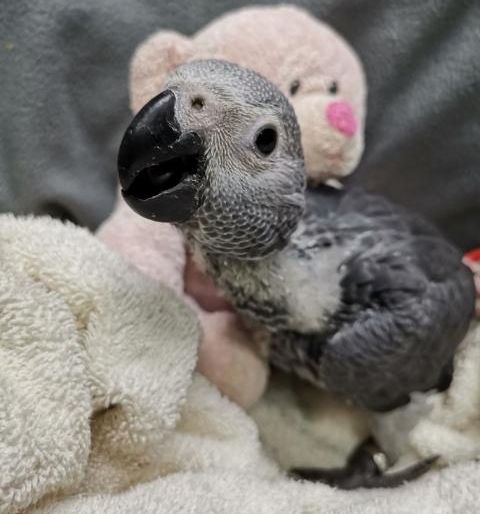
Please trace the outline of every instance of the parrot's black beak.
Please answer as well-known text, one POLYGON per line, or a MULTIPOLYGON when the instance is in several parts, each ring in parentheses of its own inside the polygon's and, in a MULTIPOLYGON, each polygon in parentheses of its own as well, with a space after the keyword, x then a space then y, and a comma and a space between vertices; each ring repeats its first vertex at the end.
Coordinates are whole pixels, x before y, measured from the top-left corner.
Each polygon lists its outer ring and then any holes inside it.
POLYGON ((165 90, 146 104, 132 120, 123 137, 118 154, 118 171, 123 197, 133 210, 151 220, 166 222, 183 222, 189 219, 197 207, 200 162, 203 148, 201 137, 196 132, 182 132, 175 116, 175 93, 170 90, 165 90))

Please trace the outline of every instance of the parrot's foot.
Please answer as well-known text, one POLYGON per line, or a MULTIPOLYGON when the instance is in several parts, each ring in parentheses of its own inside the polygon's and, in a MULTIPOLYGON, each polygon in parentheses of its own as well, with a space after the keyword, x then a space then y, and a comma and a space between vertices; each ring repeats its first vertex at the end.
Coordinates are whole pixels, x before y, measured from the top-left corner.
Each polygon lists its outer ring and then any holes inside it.
POLYGON ((290 471, 290 476, 294 478, 323 483, 346 490, 360 488, 390 488, 399 486, 406 482, 414 480, 429 471, 438 457, 426 459, 395 473, 385 473, 387 466, 386 457, 370 437, 358 446, 350 456, 345 466, 341 468, 324 469, 320 468, 295 468, 290 471))

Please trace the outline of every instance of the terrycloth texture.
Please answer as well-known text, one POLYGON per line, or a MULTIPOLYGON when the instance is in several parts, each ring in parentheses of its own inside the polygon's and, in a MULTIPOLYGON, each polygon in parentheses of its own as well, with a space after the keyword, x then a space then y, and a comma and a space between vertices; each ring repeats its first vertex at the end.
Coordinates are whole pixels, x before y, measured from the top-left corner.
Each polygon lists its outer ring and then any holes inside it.
POLYGON ((0 218, 1 297, 0 362, 1 395, 0 452, 0 512, 10 512, 13 506, 20 507, 53 491, 65 490, 119 490, 139 480, 158 475, 158 464, 154 458, 166 435, 177 423, 179 410, 191 381, 198 343, 198 326, 189 309, 167 288, 159 288, 83 230, 46 219, 17 219, 5 215, 0 218))
MULTIPOLYGON (((192 34, 226 11, 248 4, 272 2, 265 0, 156 0, 86 0, 82 2, 63 0, 0 0, 0 209, 18 212, 47 211, 66 214, 91 227, 97 226, 113 207, 115 196, 115 158, 120 138, 130 118, 127 87, 128 65, 135 48, 148 35, 161 28, 192 34)), ((452 239, 467 249, 479 245, 480 179, 477 144, 480 139, 478 90, 480 79, 477 50, 480 45, 480 3, 474 0, 384 0, 377 2, 366 0, 298 0, 299 4, 338 30, 359 53, 368 77, 370 97, 367 122, 366 154, 354 179, 424 213, 440 225, 452 239)))
POLYGON ((279 482, 265 481, 250 475, 227 472, 198 474, 186 473, 172 475, 164 479, 144 484, 118 495, 100 495, 91 497, 75 498, 48 508, 31 511, 36 514, 129 514, 136 511, 145 514, 256 514, 435 514, 478 514, 479 489, 478 464, 466 464, 450 468, 401 489, 357 492, 334 491, 322 485, 300 484, 285 481, 279 482))
MULTIPOLYGON (((0 218, 0 432, 0 514, 12 514, 20 511, 37 514, 128 513, 275 513, 284 514, 329 513, 473 513, 478 511, 480 463, 457 464, 395 490, 343 492, 321 485, 298 483, 287 479, 261 447, 255 423, 242 410, 224 398, 201 376, 193 372, 199 335, 194 316, 170 289, 153 284, 83 230, 46 219, 18 219, 6 215, 0 218)), ((315 457, 318 465, 337 464, 348 451, 347 444, 362 436, 364 417, 321 397, 319 403, 302 387, 288 398, 280 380, 272 383, 272 389, 255 411, 262 438, 278 461, 287 466, 315 457)), ((431 414, 413 431, 412 444, 424 455, 441 450, 449 459, 462 461, 476 451, 480 440, 479 404, 480 400, 480 331, 477 326, 464 344, 456 362, 456 374, 451 390, 435 397, 431 414)))

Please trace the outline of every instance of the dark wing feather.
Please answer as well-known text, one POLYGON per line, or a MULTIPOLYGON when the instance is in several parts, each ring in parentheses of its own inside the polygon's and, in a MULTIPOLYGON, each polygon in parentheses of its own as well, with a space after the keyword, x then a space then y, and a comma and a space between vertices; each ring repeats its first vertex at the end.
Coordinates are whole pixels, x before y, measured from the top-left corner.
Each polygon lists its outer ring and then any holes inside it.
POLYGON ((454 353, 467 331, 474 312, 475 294, 472 273, 463 263, 461 253, 443 238, 439 232, 425 220, 394 205, 383 198, 365 193, 360 190, 341 191, 322 188, 307 193, 307 206, 302 233, 308 242, 305 249, 311 259, 328 244, 345 248, 347 258, 339 267, 343 274, 341 306, 323 333, 303 333, 279 330, 272 339, 271 363, 371 410, 382 411, 407 403, 412 392, 445 387, 448 382, 454 353))
POLYGON ((361 248, 346 265, 346 273, 343 279, 343 306, 336 315, 337 330, 324 347, 320 367, 320 376, 326 388, 372 410, 386 410, 407 402, 411 392, 428 390, 437 386, 451 363, 454 352, 466 333, 473 314, 475 293, 471 273, 462 263, 460 253, 447 242, 436 236, 405 234, 398 234, 398 241, 392 242, 390 232, 383 237, 381 229, 375 234, 376 244, 361 248), (384 239, 391 240, 386 248, 384 239))

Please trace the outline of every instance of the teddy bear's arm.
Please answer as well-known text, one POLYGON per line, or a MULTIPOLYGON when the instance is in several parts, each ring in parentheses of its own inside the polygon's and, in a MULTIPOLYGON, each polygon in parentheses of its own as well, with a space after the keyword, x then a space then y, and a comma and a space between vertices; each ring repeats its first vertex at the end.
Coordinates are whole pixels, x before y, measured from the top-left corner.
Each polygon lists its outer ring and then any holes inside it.
POLYGON ((186 261, 183 237, 171 224, 152 222, 137 215, 127 206, 123 199, 119 197, 114 213, 99 228, 97 232, 98 238, 151 278, 172 288, 179 294, 183 295, 183 277, 186 261))

